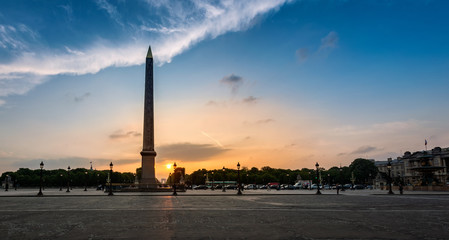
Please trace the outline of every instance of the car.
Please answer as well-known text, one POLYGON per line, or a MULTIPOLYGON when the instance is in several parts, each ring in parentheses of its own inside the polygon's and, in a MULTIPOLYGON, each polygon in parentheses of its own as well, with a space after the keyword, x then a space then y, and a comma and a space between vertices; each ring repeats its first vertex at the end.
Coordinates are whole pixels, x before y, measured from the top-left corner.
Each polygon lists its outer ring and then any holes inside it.
POLYGON ((358 185, 354 185, 354 189, 365 189, 365 186, 364 185, 356 184, 358 185))
POLYGON ((205 190, 209 188, 205 185, 200 185, 196 186, 192 189, 196 190, 200 190, 202 189, 205 190))
POLYGON ((253 190, 257 189, 257 186, 253 184, 248 184, 250 185, 246 185, 245 188, 246 189, 253 190))

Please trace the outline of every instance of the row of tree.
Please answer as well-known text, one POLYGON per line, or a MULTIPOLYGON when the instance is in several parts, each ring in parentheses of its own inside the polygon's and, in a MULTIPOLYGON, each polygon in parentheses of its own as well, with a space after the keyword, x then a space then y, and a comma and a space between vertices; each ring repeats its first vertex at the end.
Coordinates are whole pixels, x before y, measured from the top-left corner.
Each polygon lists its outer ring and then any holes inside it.
MULTIPOLYGON (((66 169, 48 170, 42 170, 43 185, 49 187, 67 186, 67 182, 70 181, 70 186, 94 186, 106 183, 110 170, 103 170, 99 171, 95 170, 90 170, 83 168, 78 168, 76 169, 70 170, 70 174, 66 169)), ((1 176, 2 181, 5 181, 7 175, 12 183, 22 187, 32 187, 39 186, 41 170, 39 169, 33 170, 26 168, 21 168, 15 172, 4 172, 1 176)), ((135 176, 133 173, 128 172, 122 173, 113 171, 111 179, 113 183, 130 183, 134 182, 135 176)))
MULTIPOLYGON (((235 169, 216 169, 212 170, 200 169, 190 174, 186 174, 184 180, 187 185, 196 185, 205 184, 206 180, 219 182, 232 180, 237 181, 239 173, 242 184, 266 184, 272 182, 277 182, 283 184, 294 184, 298 179, 307 180, 311 180, 315 183, 320 178, 321 182, 327 184, 341 184, 352 183, 353 180, 355 184, 370 184, 377 175, 378 174, 378 170, 373 161, 365 159, 359 158, 353 161, 349 166, 341 167, 333 167, 327 170, 323 168, 319 168, 320 174, 317 175, 316 169, 312 169, 304 168, 295 170, 285 169, 277 169, 266 166, 259 169, 255 167, 249 168, 243 167, 239 172, 235 169)), ((175 181, 178 182, 180 178, 177 174, 175 181)), ((169 181, 173 181, 171 178, 169 181)))
MULTIPOLYGON (((184 174, 184 169, 179 168, 174 175, 174 181, 179 183, 182 177, 187 185, 196 185, 205 184, 206 180, 213 181, 238 181, 238 173, 243 184, 266 184, 272 182, 277 182, 283 184, 294 184, 299 178, 303 180, 311 180, 315 183, 318 178, 316 169, 312 169, 304 168, 295 170, 285 169, 277 169, 266 166, 259 169, 253 166, 251 169, 244 167, 238 172, 236 169, 218 169, 212 170, 200 169, 190 174, 184 174)), ((349 166, 341 167, 333 167, 327 170, 323 168, 319 168, 321 181, 326 184, 340 184, 351 183, 353 179, 355 184, 370 184, 379 171, 372 161, 360 158, 354 160, 349 166)), ((91 186, 105 184, 108 178, 109 170, 104 170, 100 171, 81 168, 70 170, 70 174, 66 169, 48 170, 42 170, 43 180, 44 186, 66 186, 69 180, 71 186, 91 186)), ((15 172, 5 172, 0 176, 3 182, 8 174, 12 182, 24 187, 39 186, 41 169, 33 170, 25 168, 21 168, 15 172)), ((114 171, 111 178, 113 183, 133 183, 135 179, 135 174, 128 172, 122 173, 114 171)), ((173 183, 173 175, 167 179, 169 183, 173 183)), ((141 167, 137 171, 137 177, 140 178, 141 172, 141 167)))

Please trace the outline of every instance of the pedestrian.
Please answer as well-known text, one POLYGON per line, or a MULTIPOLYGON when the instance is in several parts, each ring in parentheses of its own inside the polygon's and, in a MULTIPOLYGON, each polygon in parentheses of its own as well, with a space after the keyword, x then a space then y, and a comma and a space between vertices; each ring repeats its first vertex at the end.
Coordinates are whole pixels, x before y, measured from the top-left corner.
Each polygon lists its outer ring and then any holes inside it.
POLYGON ((401 182, 399 185, 399 189, 401 196, 403 193, 403 186, 401 182))
POLYGON ((337 190, 337 195, 339 195, 340 188, 340 184, 337 184, 336 188, 337 190))

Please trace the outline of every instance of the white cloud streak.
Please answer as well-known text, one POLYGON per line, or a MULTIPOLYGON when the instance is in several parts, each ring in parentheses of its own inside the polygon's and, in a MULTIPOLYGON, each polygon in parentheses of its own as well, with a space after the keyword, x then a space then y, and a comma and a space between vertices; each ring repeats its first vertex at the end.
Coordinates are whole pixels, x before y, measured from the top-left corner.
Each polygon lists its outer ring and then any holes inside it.
MULTIPOLYGON (((245 1, 223 0, 214 5, 207 2, 193 1, 193 8, 183 9, 171 7, 169 2, 159 2, 158 7, 166 7, 169 13, 162 25, 158 25, 154 27, 147 27, 148 23, 136 30, 135 36, 131 36, 132 42, 117 44, 112 44, 103 40, 98 40, 84 49, 73 49, 67 46, 64 53, 58 50, 48 50, 44 53, 40 52, 27 51, 8 63, 0 63, 0 96, 19 95, 24 94, 37 85, 42 83, 49 77, 61 74, 76 75, 93 74, 108 67, 123 67, 143 64, 149 43, 151 43, 156 63, 160 65, 170 62, 175 56, 180 54, 194 45, 206 39, 212 39, 228 32, 243 31, 250 27, 257 16, 277 9, 290 0, 249 0, 245 1), (144 37, 137 37, 148 31, 162 33, 156 36, 144 37)), ((2 41, 0 45, 11 48, 27 49, 25 43, 13 37, 16 31, 26 32, 34 37, 38 36, 38 33, 29 32, 27 26, 23 25, 19 27, 0 25, 0 33, 2 41)), ((122 20, 118 9, 105 0, 100 0, 96 2, 99 7, 107 11, 110 17, 120 25, 122 20)))

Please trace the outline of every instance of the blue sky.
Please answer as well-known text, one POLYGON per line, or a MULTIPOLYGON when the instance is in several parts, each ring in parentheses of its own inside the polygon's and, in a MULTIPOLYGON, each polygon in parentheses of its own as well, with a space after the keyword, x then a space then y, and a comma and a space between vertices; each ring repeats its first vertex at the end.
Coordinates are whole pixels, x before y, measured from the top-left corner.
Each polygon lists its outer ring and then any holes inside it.
POLYGON ((429 147, 447 147, 449 117, 447 111, 449 81, 449 4, 445 1, 213 1, 127 1, 94 0, 90 1, 5 1, 0 11, 0 169, 4 171, 22 167, 37 168, 42 159, 48 168, 88 167, 91 160, 98 169, 106 168, 111 160, 120 170, 131 171, 140 165, 140 157, 143 110, 144 63, 147 49, 151 44, 155 61, 155 94, 157 173, 160 178, 167 175, 164 165, 175 161, 189 172, 203 167, 210 168, 233 167, 238 160, 244 166, 292 168, 313 167, 316 161, 326 168, 341 164, 346 165, 359 156, 379 160, 400 156, 405 151, 424 150, 424 139, 428 139, 429 147))

